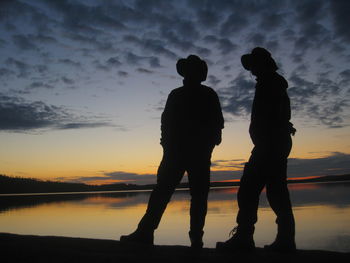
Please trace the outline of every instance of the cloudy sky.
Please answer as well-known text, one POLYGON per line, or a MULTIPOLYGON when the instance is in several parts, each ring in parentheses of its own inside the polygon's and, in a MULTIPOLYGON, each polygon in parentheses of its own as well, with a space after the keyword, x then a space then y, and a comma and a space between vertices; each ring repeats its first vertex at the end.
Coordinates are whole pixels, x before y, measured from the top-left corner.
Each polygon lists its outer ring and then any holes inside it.
POLYGON ((154 183, 156 170, 162 155, 162 150, 159 144, 160 130, 160 116, 169 92, 183 83, 175 68, 176 60, 195 53, 208 62, 209 76, 205 84, 215 89, 219 95, 226 120, 222 144, 213 151, 212 181, 239 178, 244 163, 248 158, 252 146, 248 133, 249 118, 255 80, 240 64, 240 56, 258 45, 271 51, 279 66, 279 71, 288 81, 293 114, 292 121, 297 129, 290 161, 289 177, 350 173, 350 36, 349 23, 350 2, 346 0, 323 1, 269 0, 264 1, 184 0, 169 1, 153 0, 128 1, 66 0, 6 0, 0 2, 0 174, 56 180, 102 183, 111 182, 154 183))

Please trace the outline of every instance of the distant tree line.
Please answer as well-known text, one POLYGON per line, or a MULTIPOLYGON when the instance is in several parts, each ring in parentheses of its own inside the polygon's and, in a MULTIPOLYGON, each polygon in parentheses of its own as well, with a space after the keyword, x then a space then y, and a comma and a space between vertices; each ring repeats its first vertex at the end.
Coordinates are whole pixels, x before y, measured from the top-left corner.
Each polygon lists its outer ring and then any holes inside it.
POLYGON ((128 190, 141 188, 139 186, 132 184, 128 184, 120 183, 116 184, 100 185, 89 185, 82 183, 70 183, 66 182, 46 181, 30 178, 12 177, 4 175, 0 175, 0 194, 11 193, 41 193, 64 192, 75 192, 98 191, 105 191, 128 190))
MULTIPOLYGON (((82 183, 74 183, 51 181, 46 181, 32 178, 12 177, 0 174, 0 194, 21 193, 44 193, 67 192, 76 192, 99 191, 115 191, 138 190, 143 190, 152 189, 155 185, 141 185, 120 183, 101 185, 89 185, 82 183)), ((350 173, 345 175, 340 175, 322 176, 317 178, 294 180, 289 181, 289 183, 321 182, 336 181, 350 181, 350 173)), ((238 186, 240 182, 212 182, 210 187, 238 186)), ((188 183, 182 183, 176 188, 188 188, 188 183)))

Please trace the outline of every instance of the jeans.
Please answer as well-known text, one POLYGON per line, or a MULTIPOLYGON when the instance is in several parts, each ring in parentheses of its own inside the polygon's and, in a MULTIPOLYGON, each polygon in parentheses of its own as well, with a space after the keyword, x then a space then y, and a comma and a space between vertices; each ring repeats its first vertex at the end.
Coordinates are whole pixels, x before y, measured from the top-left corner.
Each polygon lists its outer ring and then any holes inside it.
POLYGON ((295 233, 295 225, 289 193, 287 186, 287 159, 292 147, 292 141, 290 135, 275 139, 274 143, 257 145, 253 149, 249 161, 245 165, 238 193, 238 201, 239 211, 237 217, 237 221, 239 228, 248 230, 254 229, 254 225, 257 221, 257 213, 259 202, 259 196, 266 185, 266 193, 270 205, 277 217, 276 222, 278 225, 278 236, 285 236, 293 238, 295 233))
POLYGON ((195 235, 201 235, 205 223, 205 219, 207 211, 207 202, 210 183, 210 174, 211 156, 213 147, 205 147, 185 147, 181 149, 164 149, 164 154, 157 173, 157 183, 150 196, 146 212, 139 224, 138 228, 152 231, 157 228, 168 203, 177 186, 183 177, 185 171, 187 171, 191 198, 190 213, 190 232, 195 235))

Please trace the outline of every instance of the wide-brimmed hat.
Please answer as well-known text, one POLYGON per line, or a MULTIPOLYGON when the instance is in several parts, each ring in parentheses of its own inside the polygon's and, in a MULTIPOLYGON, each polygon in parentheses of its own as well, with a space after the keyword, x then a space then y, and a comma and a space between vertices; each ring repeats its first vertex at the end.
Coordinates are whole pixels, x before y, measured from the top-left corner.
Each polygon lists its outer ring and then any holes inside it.
POLYGON ((251 70, 253 65, 254 66, 258 66, 263 67, 270 70, 275 71, 278 69, 276 63, 272 57, 270 52, 265 49, 260 47, 257 47, 252 50, 252 52, 248 54, 244 54, 241 58, 241 62, 243 66, 246 70, 251 70))
POLYGON ((185 78, 189 78, 194 79, 201 81, 205 81, 207 77, 208 69, 206 62, 195 55, 190 55, 186 58, 182 58, 177 61, 176 67, 178 74, 185 78))

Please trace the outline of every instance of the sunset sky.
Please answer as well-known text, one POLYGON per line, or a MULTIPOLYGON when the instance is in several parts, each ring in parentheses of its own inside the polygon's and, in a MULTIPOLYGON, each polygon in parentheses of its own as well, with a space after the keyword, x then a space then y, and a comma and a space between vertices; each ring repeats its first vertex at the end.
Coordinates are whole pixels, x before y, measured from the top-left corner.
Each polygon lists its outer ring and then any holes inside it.
POLYGON ((292 121, 297 130, 289 163, 289 177, 296 177, 350 173, 350 0, 319 1, 273 0, 260 1, 188 0, 165 1, 157 0, 123 1, 71 0, 4 0, 0 4, 0 174, 43 179, 91 183, 124 182, 140 184, 155 183, 155 174, 162 155, 160 143, 160 118, 167 96, 171 90, 182 85, 182 79, 176 72, 176 61, 191 54, 197 54, 208 63, 209 73, 205 85, 211 86, 219 95, 225 118, 222 144, 215 148, 212 159, 212 181, 239 179, 243 168, 252 147, 248 132, 250 109, 254 92, 255 78, 240 66, 240 56, 258 46, 265 47, 271 52, 279 67, 279 71, 289 82, 289 94, 292 106, 292 121))

